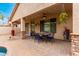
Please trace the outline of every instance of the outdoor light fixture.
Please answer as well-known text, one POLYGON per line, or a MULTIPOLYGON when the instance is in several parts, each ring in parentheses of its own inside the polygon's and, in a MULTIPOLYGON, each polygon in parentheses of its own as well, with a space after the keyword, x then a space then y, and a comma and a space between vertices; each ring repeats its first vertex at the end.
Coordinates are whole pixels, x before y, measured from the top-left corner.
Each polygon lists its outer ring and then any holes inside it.
POLYGON ((11 24, 11 21, 9 21, 9 24, 11 24))
POLYGON ((46 15, 47 14, 43 13, 42 20, 46 20, 46 15))
POLYGON ((42 19, 45 20, 46 18, 45 14, 42 19))
POLYGON ((68 19, 68 14, 65 9, 64 4, 62 4, 62 10, 59 15, 59 23, 66 23, 66 22, 68 19))

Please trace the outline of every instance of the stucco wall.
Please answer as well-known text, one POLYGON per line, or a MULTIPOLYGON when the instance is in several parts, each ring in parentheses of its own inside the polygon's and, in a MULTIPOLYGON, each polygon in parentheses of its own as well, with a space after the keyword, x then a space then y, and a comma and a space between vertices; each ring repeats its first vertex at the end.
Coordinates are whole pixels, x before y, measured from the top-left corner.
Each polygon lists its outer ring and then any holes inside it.
MULTIPOLYGON (((69 30, 70 28, 71 33, 72 31, 72 18, 70 17, 66 24, 64 25, 62 24, 58 24, 57 22, 56 26, 56 30, 55 37, 57 39, 63 39, 63 35, 64 27, 66 26, 69 30)), ((36 31, 39 32, 40 32, 39 28, 40 30, 39 24, 36 28, 36 31)), ((58 19, 57 18, 57 20, 58 20, 58 19)))
POLYGON ((72 55, 75 56, 79 56, 79 3, 74 3, 73 6, 73 33, 71 35, 72 43, 71 41, 72 45, 72 47, 71 45, 72 49, 72 55))
MULTIPOLYGON (((0 26, 0 35, 11 35, 11 31, 12 27, 8 26, 9 27, 3 26, 4 27, 0 26)), ((19 25, 18 27, 14 27, 15 31, 15 35, 20 35, 20 30, 21 32, 20 27, 19 25)))
MULTIPOLYGON (((73 19, 72 21, 72 16, 70 16, 66 24, 62 25, 64 24, 58 24, 57 22, 56 26, 56 30, 55 37, 57 39, 63 39, 63 33, 65 25, 69 30, 70 28, 71 33, 72 31, 72 23, 73 19)), ((35 32, 40 33, 40 19, 38 18, 34 20, 36 22, 34 23, 38 25, 35 26, 35 32)), ((57 15, 54 14, 52 18, 52 15, 50 15, 49 14, 48 19, 53 18, 57 18, 57 15)), ((26 19, 26 23, 30 23, 29 18, 28 21, 26 19)), ((58 23, 58 18, 57 21, 58 23)))
POLYGON ((55 28, 57 28, 55 36, 55 38, 59 39, 63 39, 63 33, 65 25, 69 30, 70 28, 70 32, 72 32, 72 17, 70 17, 66 24, 62 25, 64 24, 57 24, 57 27, 55 28))
POLYGON ((12 19, 12 21, 18 20, 19 19, 25 16, 29 15, 38 11, 52 5, 56 3, 21 3, 18 8, 15 14, 12 19), (28 11, 28 12, 27 13, 27 11, 28 11))
POLYGON ((14 27, 15 31, 15 35, 20 35, 21 31, 21 25, 19 24, 18 23, 17 27, 14 27))
POLYGON ((78 33, 79 35, 79 27, 78 29, 79 25, 79 4, 78 3, 74 3, 73 6, 73 33, 78 33))
MULTIPOLYGON (((36 3, 34 5, 33 3, 30 3, 31 4, 27 3, 27 4, 25 4, 23 3, 23 4, 20 4, 13 18, 12 18, 12 21, 18 20, 18 19, 21 19, 22 17, 24 17, 33 13, 34 13, 40 10, 43 9, 54 4, 48 3, 48 4, 45 4, 45 3, 39 3, 39 4, 36 3), (28 12, 27 11, 28 11, 28 12)), ((64 31, 64 25, 63 24, 57 24, 56 29, 58 29, 56 30, 55 38, 57 38, 57 39, 63 39, 63 31, 64 31)), ((35 27, 35 30, 36 32, 40 32, 40 21, 39 21, 40 19, 39 18, 37 19, 36 18, 34 20, 36 25, 37 24, 37 26, 35 27)), ((65 26, 67 26, 70 29, 70 31, 72 31, 72 16, 70 16, 69 20, 67 21, 67 24, 65 24, 65 26)), ((55 18, 56 17, 57 18, 57 15, 53 14, 52 15, 47 15, 48 16, 48 18, 51 18, 52 17, 52 18, 55 18)), ((31 19, 26 19, 26 22, 30 23, 30 21, 29 20, 31 20, 31 19), (27 21, 28 20, 28 21, 27 21)))
POLYGON ((11 27, 7 27, 3 26, 4 27, 0 26, 0 35, 5 35, 10 34, 11 30, 11 27))

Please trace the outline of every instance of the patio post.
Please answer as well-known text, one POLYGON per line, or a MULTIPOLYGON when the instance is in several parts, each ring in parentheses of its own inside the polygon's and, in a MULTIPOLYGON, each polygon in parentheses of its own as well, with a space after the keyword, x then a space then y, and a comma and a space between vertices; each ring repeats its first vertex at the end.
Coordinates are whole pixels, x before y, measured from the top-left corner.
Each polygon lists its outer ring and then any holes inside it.
POLYGON ((73 33, 71 33, 71 40, 72 38, 71 46, 72 44, 71 49, 72 55, 77 56, 79 56, 79 27, 78 29, 79 25, 79 4, 75 3, 73 5, 73 21, 72 19, 73 23, 73 33))
POLYGON ((31 34, 31 23, 29 23, 29 37, 31 34))
POLYGON ((21 18, 21 38, 24 39, 26 38, 25 33, 26 35, 25 30, 25 20, 21 18))
POLYGON ((11 21, 11 29, 13 29, 13 23, 11 21))

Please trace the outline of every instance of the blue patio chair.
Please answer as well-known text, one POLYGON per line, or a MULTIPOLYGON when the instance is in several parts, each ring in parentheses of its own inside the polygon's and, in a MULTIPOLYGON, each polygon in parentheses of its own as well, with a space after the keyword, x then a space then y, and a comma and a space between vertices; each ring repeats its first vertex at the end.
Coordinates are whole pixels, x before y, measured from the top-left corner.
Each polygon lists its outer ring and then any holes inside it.
POLYGON ((35 32, 31 32, 31 36, 35 36, 35 32))
POLYGON ((0 46, 0 56, 5 56, 7 53, 7 48, 0 46))
POLYGON ((52 41, 52 39, 54 39, 53 35, 50 34, 46 36, 47 40, 48 41, 52 41))
POLYGON ((31 32, 30 35, 32 39, 35 39, 35 35, 36 33, 35 32, 31 32))
POLYGON ((43 38, 41 38, 43 37, 38 34, 40 33, 36 33, 35 35, 35 39, 39 41, 42 41, 43 38))

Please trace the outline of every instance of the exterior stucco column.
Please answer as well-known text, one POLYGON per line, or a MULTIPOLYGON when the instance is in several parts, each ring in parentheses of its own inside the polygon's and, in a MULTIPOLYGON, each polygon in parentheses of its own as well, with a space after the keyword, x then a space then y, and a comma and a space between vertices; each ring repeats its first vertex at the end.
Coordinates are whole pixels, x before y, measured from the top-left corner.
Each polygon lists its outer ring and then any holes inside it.
POLYGON ((79 56, 79 4, 78 3, 74 3, 73 6, 73 33, 71 33, 71 37, 72 41, 71 44, 72 46, 71 47, 72 55, 79 56))
POLYGON ((31 34, 31 23, 29 23, 29 37, 31 34))
POLYGON ((11 29, 15 28, 13 27, 13 23, 11 21, 11 29))
POLYGON ((26 36, 25 33, 26 35, 25 30, 25 22, 22 18, 21 20, 21 38, 24 39, 26 38, 26 36))

